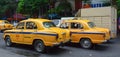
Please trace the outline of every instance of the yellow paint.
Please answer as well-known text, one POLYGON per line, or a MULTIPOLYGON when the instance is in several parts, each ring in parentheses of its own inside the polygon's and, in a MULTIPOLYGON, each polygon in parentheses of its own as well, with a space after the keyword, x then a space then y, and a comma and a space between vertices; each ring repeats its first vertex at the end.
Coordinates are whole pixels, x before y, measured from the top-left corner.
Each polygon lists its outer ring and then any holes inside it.
POLYGON ((9 21, 4 20, 0 20, 0 30, 5 30, 14 28, 13 27, 13 25, 8 22, 9 21))
POLYGON ((91 22, 88 20, 68 20, 63 23, 66 23, 68 24, 68 29, 71 33, 71 38, 72 38, 71 42, 75 43, 79 43, 81 39, 86 38, 90 39, 92 43, 97 44, 99 44, 105 42, 105 41, 110 39, 110 33, 109 29, 103 28, 99 28, 95 26, 94 27, 90 27, 88 24, 88 22, 91 22), (71 27, 71 23, 78 23, 82 25, 84 27, 82 29, 78 28, 79 29, 72 29, 71 27))
POLYGON ((6 35, 7 37, 7 35, 10 36, 11 41, 14 43, 25 44, 32 45, 35 39, 36 40, 42 40, 45 46, 49 46, 60 45, 61 43, 65 43, 69 41, 70 39, 70 34, 69 30, 65 30, 60 28, 55 27, 51 27, 47 28, 42 24, 45 22, 52 22, 52 21, 44 19, 27 19, 29 20, 24 20, 18 23, 18 25, 23 22, 24 22, 24 26, 20 26, 25 28, 21 29, 17 29, 19 28, 17 27, 14 29, 10 30, 6 30, 4 34, 4 39, 6 35), (37 25, 37 29, 28 29, 26 28, 27 24, 26 23, 28 22, 32 22, 36 24, 37 25))

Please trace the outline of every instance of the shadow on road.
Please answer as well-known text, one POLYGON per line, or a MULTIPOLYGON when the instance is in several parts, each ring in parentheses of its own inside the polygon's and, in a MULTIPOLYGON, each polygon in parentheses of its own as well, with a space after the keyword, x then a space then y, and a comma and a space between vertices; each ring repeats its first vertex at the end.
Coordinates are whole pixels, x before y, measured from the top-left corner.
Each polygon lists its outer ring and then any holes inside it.
MULTIPOLYGON (((93 50, 100 51, 105 51, 109 49, 110 48, 109 44, 114 44, 114 42, 110 41, 110 42, 103 44, 97 44, 99 45, 95 44, 94 44, 92 48, 88 49, 85 50, 91 50, 95 51, 93 50)), ((72 43, 68 43, 70 44, 66 44, 66 46, 74 48, 79 48, 84 50, 84 48, 83 48, 78 44, 72 43)))
MULTIPOLYGON (((103 51, 105 51, 111 48, 111 46, 116 44, 120 44, 120 38, 118 36, 117 38, 109 40, 108 42, 100 44, 98 44, 92 45, 94 46, 90 49, 87 50, 90 50, 103 51)), ((69 47, 79 48, 83 49, 82 46, 81 48, 79 44, 72 43, 68 43, 68 44, 65 45, 69 47)))
POLYGON ((69 52, 69 50, 68 49, 64 49, 64 47, 60 47, 58 48, 52 47, 54 48, 51 48, 48 50, 47 51, 45 54, 52 55, 58 55, 63 54, 67 52, 69 52))
POLYGON ((102 44, 103 45, 94 45, 91 49, 91 50, 98 51, 105 51, 109 50, 110 46, 102 44))
MULTIPOLYGON (((64 49, 64 47, 55 48, 55 47, 50 48, 50 47, 45 50, 47 51, 43 53, 39 53, 34 50, 33 46, 29 45, 16 44, 12 45, 12 47, 13 49, 16 48, 18 49, 14 50, 10 50, 13 52, 18 54, 23 55, 30 57, 38 57, 42 54, 55 55, 59 55, 69 51, 68 49, 64 49), (21 50, 18 50, 19 49, 21 50)), ((11 48, 10 47, 10 49, 11 49, 11 48)))
POLYGON ((79 44, 75 43, 66 43, 65 46, 76 48, 81 48, 81 46, 79 44))

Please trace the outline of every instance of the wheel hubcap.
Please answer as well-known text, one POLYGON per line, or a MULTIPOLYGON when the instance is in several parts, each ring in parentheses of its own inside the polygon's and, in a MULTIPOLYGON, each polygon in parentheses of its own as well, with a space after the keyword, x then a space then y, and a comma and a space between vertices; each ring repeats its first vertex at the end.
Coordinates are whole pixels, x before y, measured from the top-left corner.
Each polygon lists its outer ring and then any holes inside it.
POLYGON ((88 41, 87 40, 83 41, 83 44, 82 44, 84 48, 89 48, 91 45, 92 44, 88 41))
POLYGON ((10 39, 7 39, 6 43, 8 47, 10 44, 10 39))
POLYGON ((38 43, 36 47, 36 50, 40 52, 43 50, 42 44, 40 43, 38 43))

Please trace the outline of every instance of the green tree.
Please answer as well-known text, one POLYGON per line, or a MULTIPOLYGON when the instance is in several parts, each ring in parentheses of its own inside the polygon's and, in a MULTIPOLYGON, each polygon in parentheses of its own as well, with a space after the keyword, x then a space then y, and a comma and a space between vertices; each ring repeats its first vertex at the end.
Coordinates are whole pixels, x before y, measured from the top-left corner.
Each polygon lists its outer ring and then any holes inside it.
POLYGON ((13 15, 15 11, 17 4, 17 0, 0 0, 0 17, 7 16, 9 17, 13 15))
POLYGON ((115 1, 117 2, 117 12, 119 18, 120 16, 120 7, 119 9, 120 5, 120 0, 115 1))
POLYGON ((56 12, 60 14, 60 15, 66 16, 69 11, 69 14, 72 10, 72 7, 70 3, 66 0, 61 0, 59 4, 56 9, 56 12), (64 15, 63 14, 64 12, 64 15))
POLYGON ((44 14, 46 12, 44 12, 46 8, 46 6, 47 6, 49 1, 47 0, 20 0, 18 4, 17 12, 20 13, 27 14, 31 16, 39 16, 44 14))

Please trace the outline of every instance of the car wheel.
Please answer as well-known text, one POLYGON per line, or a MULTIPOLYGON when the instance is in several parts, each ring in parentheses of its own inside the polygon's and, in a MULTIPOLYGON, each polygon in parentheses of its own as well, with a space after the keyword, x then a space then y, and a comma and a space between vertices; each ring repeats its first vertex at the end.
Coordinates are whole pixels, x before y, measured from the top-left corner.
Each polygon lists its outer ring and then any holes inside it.
POLYGON ((11 40, 9 36, 6 36, 5 41, 6 46, 10 47, 12 44, 11 40))
POLYGON ((92 46, 91 40, 89 39, 81 39, 80 42, 81 47, 87 49, 91 48, 92 46))
POLYGON ((34 47, 37 52, 44 52, 45 48, 43 41, 39 40, 37 40, 36 42, 35 40, 34 47))

